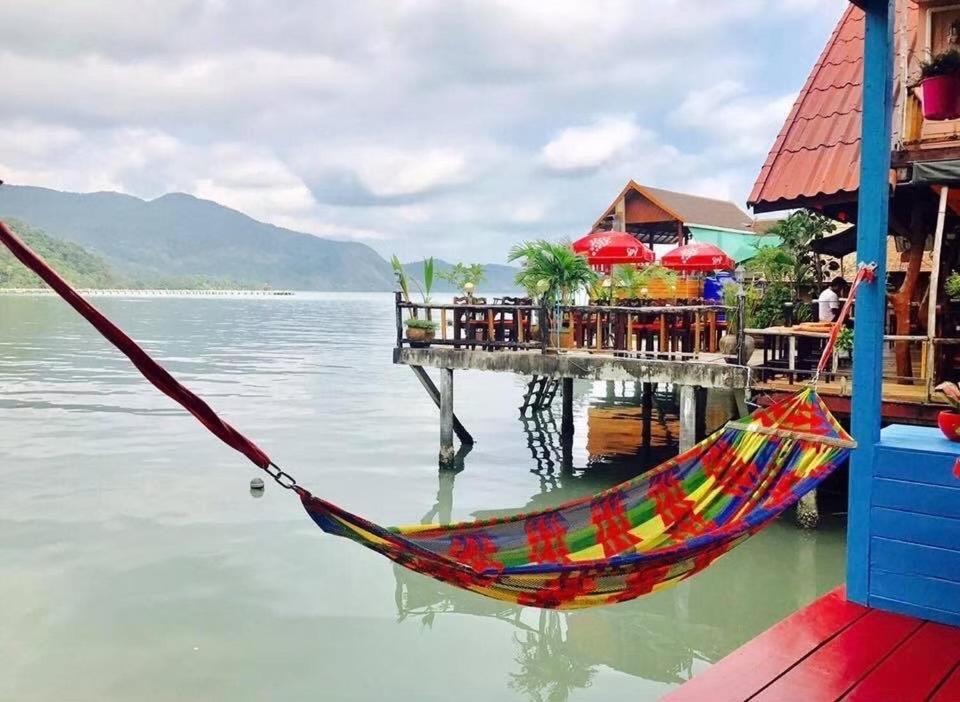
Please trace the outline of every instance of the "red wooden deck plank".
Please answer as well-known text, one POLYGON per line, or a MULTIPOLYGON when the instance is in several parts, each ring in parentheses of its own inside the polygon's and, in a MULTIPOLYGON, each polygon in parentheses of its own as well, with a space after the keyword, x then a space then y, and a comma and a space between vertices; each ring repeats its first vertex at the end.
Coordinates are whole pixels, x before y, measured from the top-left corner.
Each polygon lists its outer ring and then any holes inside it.
POLYGON ((930 702, 955 702, 960 699, 960 668, 955 668, 953 672, 949 677, 937 691, 935 695, 931 698, 930 702))
POLYGON ((863 679, 843 700, 850 702, 871 702, 875 700, 886 699, 908 702, 924 700, 948 677, 960 660, 960 629, 935 623, 925 622, 912 636, 896 649, 876 668, 863 679))
POLYGON ((850 626, 805 658, 750 700, 757 702, 779 702, 796 699, 806 702, 835 702, 873 670, 896 647, 923 625, 922 620, 877 610, 871 610, 850 626))
POLYGON ((733 652, 703 673, 663 698, 665 702, 709 701, 714 702, 741 702, 749 698, 832 637, 866 615, 871 610, 845 600, 845 589, 840 586, 807 607, 791 615, 733 652))

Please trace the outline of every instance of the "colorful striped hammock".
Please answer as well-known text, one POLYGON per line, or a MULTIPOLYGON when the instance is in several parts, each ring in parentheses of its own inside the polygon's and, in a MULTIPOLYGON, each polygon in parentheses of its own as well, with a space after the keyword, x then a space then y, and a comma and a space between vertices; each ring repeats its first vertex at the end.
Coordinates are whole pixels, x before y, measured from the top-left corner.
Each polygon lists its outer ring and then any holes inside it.
POLYGON ((697 573, 774 519, 838 468, 855 444, 811 388, 726 426, 683 454, 648 473, 592 497, 575 500, 552 509, 505 518, 437 526, 382 527, 311 494, 275 465, 261 449, 221 419, 206 403, 175 380, 140 347, 82 297, 0 221, 0 240, 133 362, 150 383, 182 405, 219 438, 248 457, 284 487, 297 493, 310 516, 324 531, 356 541, 407 568, 461 588, 504 601, 545 608, 578 608, 625 601, 675 584, 697 573))

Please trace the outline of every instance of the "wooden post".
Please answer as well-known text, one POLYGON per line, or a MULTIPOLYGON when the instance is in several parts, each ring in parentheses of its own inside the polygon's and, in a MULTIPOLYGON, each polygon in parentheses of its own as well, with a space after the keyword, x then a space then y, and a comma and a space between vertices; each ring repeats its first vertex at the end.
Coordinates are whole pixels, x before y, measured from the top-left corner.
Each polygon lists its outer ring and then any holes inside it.
MULTIPOLYGON (((439 410, 441 406, 441 396, 440 392, 427 372, 422 366, 411 365, 409 366, 419 380, 439 410)), ((457 436, 464 445, 474 445, 474 440, 472 435, 468 432, 454 413, 452 417, 453 429, 457 436)))
POLYGON ((565 376, 562 380, 562 411, 561 434, 565 436, 572 436, 574 432, 573 409, 573 378, 565 376))
POLYGON ((693 447, 696 443, 697 401, 695 387, 691 385, 680 385, 680 403, 679 412, 680 426, 679 449, 682 453, 693 447))
POLYGON ((442 307, 441 312, 441 319, 440 323, 441 329, 441 339, 445 341, 447 340, 448 331, 447 328, 447 309, 442 307))
POLYGON ((541 347, 541 351, 544 353, 548 350, 549 342, 549 316, 547 304, 545 299, 541 299, 540 307, 538 315, 539 317, 538 323, 541 347))
POLYGON ((746 365, 749 360, 746 356, 745 340, 746 336, 745 327, 745 307, 746 293, 741 283, 738 287, 736 316, 737 330, 737 363, 740 365, 746 365))
POLYGON ((455 452, 453 441, 453 370, 448 368, 441 368, 440 373, 440 443, 439 462, 442 467, 454 466, 455 452))
POLYGON ((861 286, 857 299, 854 351, 851 432, 858 444, 852 455, 850 468, 847 549, 847 597, 852 601, 867 605, 870 552, 870 515, 877 444, 879 440, 882 403, 883 339, 886 298, 886 249, 889 217, 892 90, 892 33, 895 17, 892 0, 862 0, 865 17, 862 130, 857 233, 857 262, 876 264, 876 283, 861 286))
POLYGON ((694 434, 695 442, 698 443, 706 437, 706 416, 707 394, 707 388, 696 386, 694 387, 695 401, 695 419, 694 434))
POLYGON ((642 438, 644 448, 650 448, 652 437, 651 429, 652 425, 653 399, 653 384, 645 381, 642 386, 642 438))
POLYGON ((926 401, 930 402, 933 387, 936 381, 935 374, 935 347, 933 340, 936 335, 937 305, 944 224, 949 192, 949 187, 943 186, 940 192, 938 212, 934 240, 932 267, 930 276, 928 298, 927 335, 927 342, 922 363, 926 368, 926 401))
POLYGON ((401 349, 403 340, 403 330, 402 311, 400 306, 401 300, 401 292, 396 290, 395 295, 396 325, 396 347, 401 349))

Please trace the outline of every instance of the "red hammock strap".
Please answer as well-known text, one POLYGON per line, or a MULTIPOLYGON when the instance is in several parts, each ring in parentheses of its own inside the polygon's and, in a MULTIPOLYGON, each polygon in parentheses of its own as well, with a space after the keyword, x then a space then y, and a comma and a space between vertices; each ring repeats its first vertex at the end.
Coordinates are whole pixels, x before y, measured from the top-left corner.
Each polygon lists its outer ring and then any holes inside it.
POLYGON ((846 300, 838 316, 831 329, 830 334, 819 361, 814 376, 814 383, 818 380, 820 375, 825 368, 831 356, 839 334, 854 302, 857 290, 862 282, 872 282, 876 279, 875 265, 861 264, 852 283, 846 300))
POLYGON ((255 464, 266 471, 285 487, 293 489, 297 486, 292 478, 274 465, 269 457, 251 441, 219 417, 209 405, 177 381, 133 340, 88 302, 0 220, 0 241, 28 268, 36 274, 130 360, 143 376, 162 392, 178 403, 194 416, 210 431, 224 442, 244 455, 255 464))

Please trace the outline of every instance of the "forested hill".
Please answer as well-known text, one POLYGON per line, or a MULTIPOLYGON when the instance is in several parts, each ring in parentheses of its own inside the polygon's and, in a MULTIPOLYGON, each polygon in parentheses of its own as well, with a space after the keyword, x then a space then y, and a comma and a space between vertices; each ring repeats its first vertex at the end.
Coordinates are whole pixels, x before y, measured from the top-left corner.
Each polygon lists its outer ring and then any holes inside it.
MULTIPOLYGON (((16 220, 7 219, 6 223, 35 251, 63 277, 74 286, 82 288, 104 288, 119 287, 124 283, 103 259, 87 251, 79 245, 52 237, 41 231, 16 220)), ((0 246, 0 288, 36 288, 45 286, 42 281, 26 268, 4 247, 0 246)))
POLYGON ((33 187, 4 185, 0 189, 0 218, 14 218, 81 246, 105 261, 119 276, 149 285, 153 281, 212 279, 229 280, 246 287, 264 286, 302 290, 392 290, 393 279, 389 264, 365 244, 329 240, 263 223, 232 209, 182 193, 169 194, 149 201, 113 192, 78 194, 33 187))

